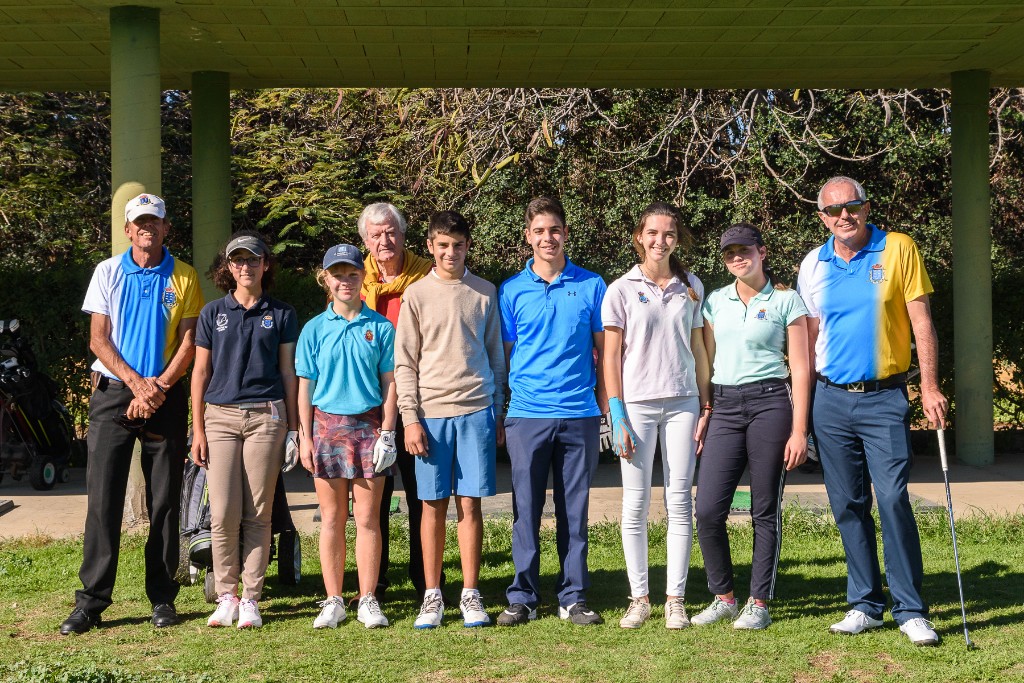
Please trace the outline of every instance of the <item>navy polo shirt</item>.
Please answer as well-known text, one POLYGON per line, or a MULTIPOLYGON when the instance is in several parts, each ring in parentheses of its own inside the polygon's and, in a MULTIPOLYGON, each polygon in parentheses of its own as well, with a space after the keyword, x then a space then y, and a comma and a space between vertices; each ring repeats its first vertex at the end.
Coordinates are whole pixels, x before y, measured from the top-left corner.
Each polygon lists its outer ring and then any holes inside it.
POLYGON ((499 294, 503 342, 513 343, 510 359, 510 384, 511 396, 508 417, 572 418, 599 416, 600 412, 595 397, 596 374, 593 353, 593 334, 602 331, 601 306, 607 287, 600 276, 576 266, 567 259, 562 273, 550 284, 534 273, 531 258, 522 272, 503 282, 499 294))
POLYGON ((199 316, 196 333, 196 345, 211 350, 212 376, 204 400, 212 404, 231 404, 284 399, 285 395, 279 364, 279 347, 283 344, 295 343, 299 336, 297 314, 292 306, 264 294, 248 311, 230 294, 205 305, 199 316))

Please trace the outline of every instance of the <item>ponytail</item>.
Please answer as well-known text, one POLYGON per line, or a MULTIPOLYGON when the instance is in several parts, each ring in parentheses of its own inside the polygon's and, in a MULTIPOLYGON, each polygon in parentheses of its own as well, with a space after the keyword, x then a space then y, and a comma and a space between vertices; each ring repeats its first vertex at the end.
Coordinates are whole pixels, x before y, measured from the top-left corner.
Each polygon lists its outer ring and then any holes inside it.
POLYGON ((762 261, 762 270, 764 274, 773 288, 780 291, 789 289, 788 285, 781 281, 770 266, 767 256, 762 261))

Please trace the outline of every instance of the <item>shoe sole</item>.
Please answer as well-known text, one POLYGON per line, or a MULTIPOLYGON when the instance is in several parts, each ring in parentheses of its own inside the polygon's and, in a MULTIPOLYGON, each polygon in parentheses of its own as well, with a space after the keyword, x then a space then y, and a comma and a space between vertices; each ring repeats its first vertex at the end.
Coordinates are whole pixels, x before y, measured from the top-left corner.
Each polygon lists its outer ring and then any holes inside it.
POLYGON ((211 628, 231 627, 233 624, 233 622, 225 623, 217 621, 208 621, 207 626, 211 628))
POLYGON ((368 622, 361 620, 357 620, 363 624, 365 628, 369 629, 380 628, 384 628, 388 626, 389 622, 368 622))
POLYGON ((482 627, 490 625, 490 620, 481 621, 469 622, 464 621, 464 628, 473 628, 482 627))
POLYGON ((318 625, 314 624, 313 628, 316 630, 322 630, 328 628, 336 629, 338 625, 337 623, 335 624, 326 624, 318 625))
POLYGON ((829 632, 834 634, 851 636, 860 634, 872 629, 879 627, 877 626, 868 626, 861 630, 856 632, 843 630, 830 627, 829 632))
POLYGON ((619 626, 623 629, 638 629, 642 627, 645 622, 633 623, 624 623, 620 620, 619 626))
POLYGON ((262 627, 262 622, 249 622, 247 623, 239 623, 236 628, 242 630, 247 629, 253 629, 262 627))
POLYGON ((414 624, 414 629, 419 630, 428 630, 438 628, 441 624, 414 624))

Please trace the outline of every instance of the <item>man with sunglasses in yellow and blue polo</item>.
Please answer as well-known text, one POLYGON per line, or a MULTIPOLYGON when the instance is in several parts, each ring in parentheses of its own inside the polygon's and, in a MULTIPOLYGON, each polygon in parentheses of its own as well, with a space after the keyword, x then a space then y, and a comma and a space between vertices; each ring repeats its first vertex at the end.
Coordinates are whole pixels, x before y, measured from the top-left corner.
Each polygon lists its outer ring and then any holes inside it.
POLYGON ((817 374, 813 405, 813 424, 830 504, 842 538, 847 562, 847 598, 850 608, 843 619, 829 627, 832 633, 852 635, 881 625, 886 599, 882 586, 872 509, 872 483, 881 519, 886 574, 893 602, 892 617, 914 645, 934 645, 939 642, 921 595, 923 565, 919 535, 907 489, 912 456, 909 430, 910 414, 906 382, 911 359, 911 332, 916 342, 921 375, 920 394, 926 417, 936 424, 943 425, 948 405, 937 384, 937 338, 930 312, 928 296, 933 290, 915 242, 905 234, 884 231, 867 222, 870 206, 864 188, 854 179, 840 176, 826 181, 818 195, 818 215, 832 234, 828 241, 808 254, 801 265, 797 288, 809 310, 808 322, 812 362, 817 374))

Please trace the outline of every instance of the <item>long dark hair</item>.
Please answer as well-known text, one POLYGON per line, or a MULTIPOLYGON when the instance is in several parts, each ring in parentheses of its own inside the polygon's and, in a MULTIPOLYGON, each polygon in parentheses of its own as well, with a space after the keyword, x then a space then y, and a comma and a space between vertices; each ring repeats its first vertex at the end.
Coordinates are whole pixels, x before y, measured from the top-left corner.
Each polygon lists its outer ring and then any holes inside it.
POLYGON ((734 228, 742 228, 752 230, 758 237, 758 242, 757 247, 761 248, 765 248, 765 255, 762 259, 762 271, 775 290, 785 290, 789 288, 775 273, 770 264, 767 253, 767 249, 760 232, 757 228, 750 223, 746 222, 741 222, 730 225, 726 232, 734 228))
POLYGON ((689 270, 679 253, 687 254, 693 246, 693 236, 687 227, 683 225, 681 213, 675 206, 665 202, 653 202, 647 206, 642 213, 632 234, 632 246, 639 255, 641 262, 646 259, 646 252, 640 240, 647 219, 654 216, 665 216, 671 219, 678 236, 677 249, 670 255, 669 262, 671 272, 687 287, 689 297, 694 301, 698 301, 699 297, 690 285, 689 280, 689 270))
MULTIPOLYGON (((225 252, 228 243, 238 237, 249 236, 257 238, 266 243, 262 236, 256 231, 248 229, 243 229, 233 233, 218 252, 213 261, 207 273, 214 285, 226 293, 236 288, 236 282, 230 271, 227 256, 225 252)), ((273 284, 276 267, 276 259, 270 254, 268 249, 268 253, 264 257, 265 268, 261 281, 261 286, 264 293, 268 292, 273 284)))

